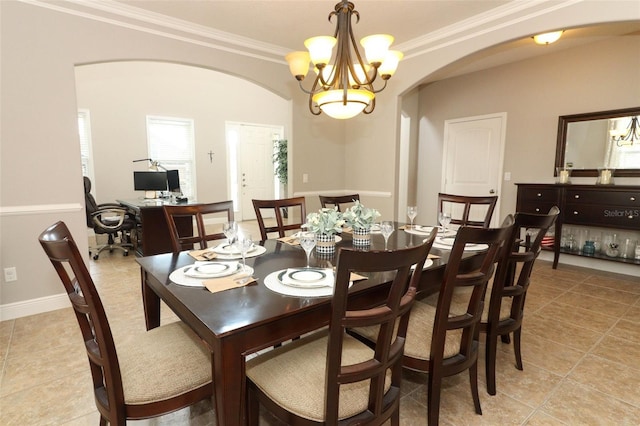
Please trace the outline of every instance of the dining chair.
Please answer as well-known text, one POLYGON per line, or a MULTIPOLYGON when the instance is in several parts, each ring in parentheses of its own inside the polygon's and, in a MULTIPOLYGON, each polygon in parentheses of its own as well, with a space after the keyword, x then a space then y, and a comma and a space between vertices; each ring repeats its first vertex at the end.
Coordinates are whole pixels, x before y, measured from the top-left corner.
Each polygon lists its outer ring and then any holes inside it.
POLYGON ((252 200, 261 235, 262 240, 267 240, 269 233, 278 232, 278 237, 284 237, 286 231, 301 229, 302 225, 306 222, 306 206, 304 197, 296 197, 291 198, 268 200, 260 200, 254 199, 252 200), (275 216, 276 222, 276 226, 266 226, 265 219, 275 216), (283 209, 287 210, 287 222, 283 218, 283 209), (300 216, 292 214, 295 210, 300 216), (294 215, 297 219, 293 219, 294 215))
POLYGON ((100 424, 125 425, 127 419, 143 419, 160 416, 191 405, 204 399, 212 397, 213 390, 210 352, 195 333, 180 321, 165 325, 139 335, 116 346, 102 302, 72 235, 64 222, 57 222, 40 234, 39 241, 54 267, 65 288, 76 316, 83 338, 92 376, 95 400, 100 416, 100 424))
POLYGON ((341 205, 346 204, 353 204, 356 200, 360 200, 359 194, 350 194, 352 195, 336 196, 327 196, 319 195, 319 198, 322 208, 337 206, 338 211, 342 211, 341 209, 341 205))
POLYGON ((494 210, 499 196, 469 196, 439 193, 438 198, 439 212, 447 211, 451 213, 451 219, 450 224, 472 226, 489 227, 494 210), (481 217, 483 219, 474 219, 481 217))
POLYGON ((390 419, 392 425, 399 425, 399 408, 403 350, 410 308, 414 299, 424 263, 436 235, 434 230, 425 243, 409 248, 392 251, 374 251, 366 252, 343 248, 338 252, 334 292, 331 302, 331 315, 328 328, 304 337, 247 361, 246 368, 248 395, 248 419, 250 425, 257 426, 260 403, 282 421, 289 425, 332 424, 380 425, 390 419), (350 306, 348 298, 352 272, 360 274, 389 274, 392 281, 386 293, 386 302, 382 305, 368 308, 350 306), (376 326, 380 331, 371 347, 347 333, 348 329, 361 326, 376 326))
POLYGON ((206 249, 209 241, 222 239, 226 237, 223 232, 207 233, 205 225, 205 217, 214 218, 219 219, 222 215, 225 221, 234 221, 233 201, 223 201, 223 202, 189 205, 167 205, 163 206, 165 218, 168 225, 173 249, 174 253, 179 253, 180 251, 193 249, 195 243, 199 243, 199 249, 206 249), (185 217, 190 226, 184 226, 185 217), (196 223, 195 234, 193 224, 194 219, 196 223))
POLYGON ((485 304, 480 327, 480 331, 486 333, 485 357, 486 380, 488 394, 496 395, 496 366, 497 344, 498 337, 502 337, 503 343, 509 343, 509 335, 513 332, 514 348, 517 369, 523 370, 521 354, 521 333, 525 301, 534 264, 540 253, 542 240, 551 226, 555 223, 560 210, 555 206, 550 209, 549 214, 533 214, 518 212, 515 216, 515 225, 506 245, 511 249, 506 250, 499 264, 494 280, 488 285, 489 303, 485 304))
MULTIPOLYGON (((477 386, 477 367, 479 340, 479 325, 483 308, 483 300, 488 281, 493 275, 503 247, 513 228, 513 216, 509 215, 500 228, 483 228, 462 226, 458 231, 444 273, 444 278, 439 292, 430 296, 419 295, 412 307, 406 337, 403 365, 405 368, 428 373, 427 384, 427 413, 428 425, 433 426, 438 425, 442 379, 468 370, 474 407, 477 414, 482 414, 477 386), (466 266, 462 263, 465 247, 469 244, 487 244, 486 250, 477 253, 472 267, 466 266), (452 304, 453 297, 458 295, 458 301, 465 297, 466 303, 452 304)), ((359 327, 352 331, 370 340, 375 340, 377 331, 370 327, 359 327)))

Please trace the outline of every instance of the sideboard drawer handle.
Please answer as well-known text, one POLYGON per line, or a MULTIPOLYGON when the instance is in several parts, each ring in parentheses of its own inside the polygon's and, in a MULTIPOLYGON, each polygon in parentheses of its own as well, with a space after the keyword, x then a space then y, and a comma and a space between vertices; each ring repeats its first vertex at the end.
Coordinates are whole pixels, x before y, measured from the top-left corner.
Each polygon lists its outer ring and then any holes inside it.
POLYGON ((632 196, 631 198, 630 196, 630 201, 636 201, 636 198, 632 196))
POLYGON ((578 211, 574 211, 573 213, 574 215, 578 215, 579 214, 578 211))
POLYGON ((543 195, 541 193, 537 193, 537 197, 541 197, 543 195))
POLYGON ((540 212, 540 208, 535 208, 536 213, 537 212, 540 212))
POLYGON ((579 199, 581 197, 577 194, 575 195, 574 196, 575 199, 579 199))
POLYGON ((628 218, 628 219, 632 220, 634 218, 633 215, 629 215, 628 218))

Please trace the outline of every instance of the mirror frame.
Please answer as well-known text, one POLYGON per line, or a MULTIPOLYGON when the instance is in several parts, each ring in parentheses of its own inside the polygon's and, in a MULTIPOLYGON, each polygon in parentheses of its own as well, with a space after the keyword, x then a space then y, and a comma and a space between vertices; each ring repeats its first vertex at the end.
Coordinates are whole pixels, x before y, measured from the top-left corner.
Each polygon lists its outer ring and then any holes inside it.
MULTIPOLYGON (((558 124, 558 129, 554 176, 557 176, 557 167, 562 168, 564 164, 566 148, 566 139, 568 124, 574 122, 586 121, 629 116, 636 116, 640 115, 640 107, 633 107, 624 109, 560 116, 558 124)), ((571 169, 571 176, 580 177, 598 177, 598 169, 571 169)), ((635 169, 615 169, 614 175, 621 177, 640 177, 640 168, 635 169)))

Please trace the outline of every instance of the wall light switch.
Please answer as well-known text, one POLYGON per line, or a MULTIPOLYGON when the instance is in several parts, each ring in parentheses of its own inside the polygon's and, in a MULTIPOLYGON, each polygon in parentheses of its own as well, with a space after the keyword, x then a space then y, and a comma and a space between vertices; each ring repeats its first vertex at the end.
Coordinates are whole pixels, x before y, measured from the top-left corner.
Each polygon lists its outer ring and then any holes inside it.
POLYGON ((304 173, 302 177, 303 183, 308 183, 308 174, 306 173, 304 173))
POLYGON ((511 179, 511 173, 509 172, 505 172, 504 175, 504 181, 510 181, 511 179))

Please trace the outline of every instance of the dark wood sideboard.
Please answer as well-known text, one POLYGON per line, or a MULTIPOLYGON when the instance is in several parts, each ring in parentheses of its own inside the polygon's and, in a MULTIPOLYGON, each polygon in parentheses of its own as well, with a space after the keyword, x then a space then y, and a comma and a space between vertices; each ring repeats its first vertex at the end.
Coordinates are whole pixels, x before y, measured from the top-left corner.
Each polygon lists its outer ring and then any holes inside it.
MULTIPOLYGON (((557 205, 561 211, 555 226, 555 236, 553 248, 554 255, 553 268, 557 267, 560 252, 565 253, 561 248, 562 225, 575 225, 626 230, 640 231, 640 186, 619 185, 538 184, 518 183, 516 211, 531 213, 547 213, 552 206, 557 205)), ((610 258, 599 256, 605 259, 640 265, 640 260, 634 259, 610 258)), ((580 253, 565 251, 572 254, 580 253)))

